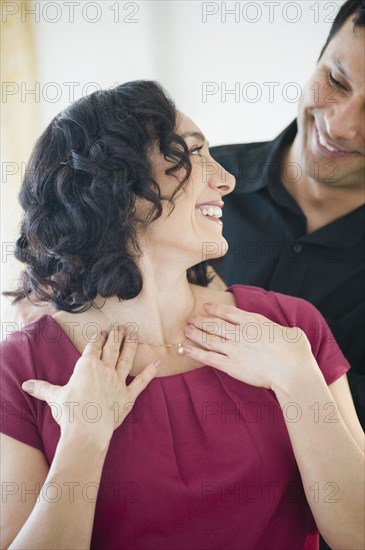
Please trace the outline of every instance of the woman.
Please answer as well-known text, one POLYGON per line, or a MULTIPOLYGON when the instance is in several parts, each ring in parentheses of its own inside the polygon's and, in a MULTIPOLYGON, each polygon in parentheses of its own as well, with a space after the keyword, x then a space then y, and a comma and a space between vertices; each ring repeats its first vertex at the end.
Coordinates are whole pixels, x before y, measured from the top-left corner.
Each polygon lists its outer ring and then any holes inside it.
POLYGON ((24 214, 16 255, 28 265, 18 297, 33 291, 39 299, 51 301, 59 311, 53 316, 46 315, 2 342, 3 396, 3 497, 4 547, 25 548, 163 550, 313 549, 318 547, 318 528, 332 548, 363 547, 362 503, 363 440, 346 381, 348 365, 319 312, 305 301, 237 284, 226 292, 207 289, 206 255, 218 257, 227 250, 220 219, 224 196, 233 189, 234 181, 209 155, 208 145, 198 126, 177 110, 157 83, 139 80, 93 94, 74 103, 51 122, 34 149, 19 197, 24 214))

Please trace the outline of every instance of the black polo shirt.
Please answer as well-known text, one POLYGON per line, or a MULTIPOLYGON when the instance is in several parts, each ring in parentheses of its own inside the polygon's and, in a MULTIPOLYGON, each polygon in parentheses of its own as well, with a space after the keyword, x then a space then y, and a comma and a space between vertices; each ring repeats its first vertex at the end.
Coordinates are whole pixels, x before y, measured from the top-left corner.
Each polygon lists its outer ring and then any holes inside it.
POLYGON ((229 244, 229 252, 220 260, 211 263, 227 285, 237 283, 257 286, 306 299, 317 307, 325 317, 337 341, 352 367, 350 372, 364 375, 365 355, 365 256, 364 252, 365 230, 365 205, 311 233, 306 235, 306 218, 299 206, 281 183, 281 155, 284 148, 293 141, 297 132, 297 125, 295 120, 274 141, 248 144, 227 145, 211 148, 211 156, 236 177, 236 187, 233 193, 224 197, 225 206, 223 210, 223 233, 229 244))

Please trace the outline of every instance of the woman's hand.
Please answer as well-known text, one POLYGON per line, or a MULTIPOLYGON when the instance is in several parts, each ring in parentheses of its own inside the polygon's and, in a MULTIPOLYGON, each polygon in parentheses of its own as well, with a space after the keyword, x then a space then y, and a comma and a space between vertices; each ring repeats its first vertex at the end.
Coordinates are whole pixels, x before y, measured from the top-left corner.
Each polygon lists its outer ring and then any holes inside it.
POLYGON ((119 427, 131 410, 136 399, 154 377, 160 365, 160 361, 156 361, 147 365, 143 371, 127 386, 126 379, 132 367, 138 344, 120 326, 108 334, 103 330, 100 336, 96 333, 91 341, 86 346, 75 366, 74 372, 65 386, 57 386, 41 380, 29 380, 23 383, 22 388, 33 396, 46 402, 50 405, 53 417, 60 426, 62 434, 71 432, 103 443, 108 444, 115 429, 119 427))
POLYGON ((195 360, 211 366, 225 372, 234 378, 248 384, 273 390, 287 388, 289 383, 299 380, 308 374, 310 368, 319 369, 311 350, 310 344, 304 332, 299 327, 284 327, 259 314, 247 312, 233 306, 213 303, 204 305, 207 316, 190 317, 185 332, 189 339, 197 343, 205 349, 188 346, 184 346, 186 353, 195 360))

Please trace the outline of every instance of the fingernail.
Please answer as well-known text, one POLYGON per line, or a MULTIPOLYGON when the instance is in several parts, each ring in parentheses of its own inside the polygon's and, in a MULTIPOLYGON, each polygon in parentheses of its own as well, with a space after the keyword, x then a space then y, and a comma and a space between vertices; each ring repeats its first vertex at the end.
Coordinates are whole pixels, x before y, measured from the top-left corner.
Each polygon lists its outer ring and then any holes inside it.
POLYGON ((33 393, 34 389, 34 382, 31 382, 27 381, 22 384, 22 389, 27 392, 29 393, 33 393))
POLYGON ((211 303, 204 303, 203 306, 204 309, 209 310, 211 306, 211 303))
POLYGON ((159 360, 155 360, 153 363, 153 364, 157 370, 161 365, 161 361, 159 360))
POLYGON ((192 348, 188 346, 185 346, 184 344, 183 348, 186 353, 188 353, 192 352, 192 348))

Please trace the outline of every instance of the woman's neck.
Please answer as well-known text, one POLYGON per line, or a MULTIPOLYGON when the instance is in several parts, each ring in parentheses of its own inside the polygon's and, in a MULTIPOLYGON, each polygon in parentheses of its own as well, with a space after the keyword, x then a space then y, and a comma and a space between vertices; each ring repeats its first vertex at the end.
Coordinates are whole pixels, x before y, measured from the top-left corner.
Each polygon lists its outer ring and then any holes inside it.
POLYGON ((142 291, 137 297, 130 300, 119 302, 116 297, 105 299, 99 296, 94 302, 97 307, 103 306, 99 311, 95 310, 96 315, 100 316, 100 323, 104 325, 109 321, 128 325, 135 334, 138 340, 151 341, 158 343, 176 343, 181 341, 185 338, 184 331, 188 317, 197 313, 201 306, 199 298, 199 286, 190 284, 184 276, 167 287, 163 285, 155 285, 152 278, 144 278, 144 283, 142 291))

